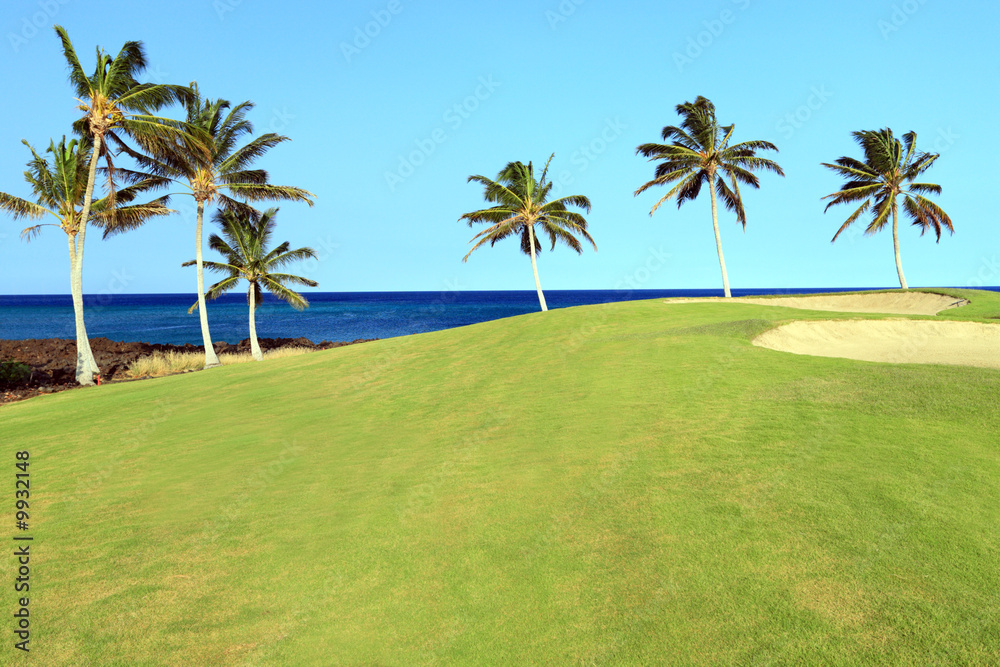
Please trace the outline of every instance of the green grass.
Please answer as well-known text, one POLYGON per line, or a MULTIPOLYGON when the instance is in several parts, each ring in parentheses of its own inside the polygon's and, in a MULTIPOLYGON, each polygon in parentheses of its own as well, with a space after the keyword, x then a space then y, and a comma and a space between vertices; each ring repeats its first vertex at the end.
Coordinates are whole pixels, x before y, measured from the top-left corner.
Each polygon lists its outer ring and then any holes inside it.
MULTIPOLYGON (((787 319, 829 319, 839 314, 726 303, 666 304, 659 300, 556 310, 452 330, 356 345, 292 358, 50 395, 0 408, 3 459, 13 499, 14 451, 31 450, 33 660, 46 665, 812 664, 983 664, 1000 662, 1000 414, 1000 371, 958 367, 879 364, 784 354, 751 346, 751 336, 787 319)), ((992 319, 1000 314, 1000 295, 962 290, 973 304, 944 316, 992 319)), ((8 627, 15 607, 12 556, 3 557, 0 606, 8 627)), ((14 654, 10 632, 5 630, 0 663, 14 654)), ((13 533, 12 499, 2 519, 13 533)))

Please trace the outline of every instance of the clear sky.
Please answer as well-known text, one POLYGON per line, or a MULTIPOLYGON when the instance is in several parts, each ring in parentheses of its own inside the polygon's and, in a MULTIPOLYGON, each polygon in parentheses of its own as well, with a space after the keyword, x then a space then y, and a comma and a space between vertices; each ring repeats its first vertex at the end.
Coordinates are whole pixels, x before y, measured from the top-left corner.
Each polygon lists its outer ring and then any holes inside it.
MULTIPOLYGON (((902 256, 909 286, 1000 284, 1000 229, 997 210, 986 203, 996 188, 996 169, 988 157, 1000 139, 996 116, 1000 103, 1000 5, 984 0, 847 0, 817 3, 740 0, 697 2, 571 0, 486 2, 384 0, 326 3, 292 0, 179 0, 141 3, 121 0, 6 0, 0 23, 0 191, 29 196, 22 174, 28 155, 21 138, 43 149, 78 116, 53 23, 65 26, 88 73, 96 45, 116 54, 126 40, 144 41, 151 66, 146 80, 186 84, 196 79, 204 96, 257 103, 251 118, 259 132, 276 131, 291 137, 259 162, 275 183, 304 187, 318 195, 315 207, 285 203, 278 217, 278 239, 315 248, 322 259, 299 268, 325 291, 534 289, 529 260, 512 240, 476 251, 465 265, 461 261, 475 232, 457 218, 483 205, 481 186, 465 183, 471 173, 493 177, 509 160, 544 162, 550 154, 564 194, 584 194, 594 203, 588 221, 599 251, 544 250, 538 265, 546 289, 614 289, 628 279, 641 288, 721 288, 707 193, 679 211, 673 203, 648 216, 658 192, 633 197, 634 190, 652 177, 653 165, 635 155, 636 145, 658 140, 661 127, 679 123, 673 107, 703 94, 715 103, 720 122, 736 124, 734 140, 765 139, 776 143, 786 178, 763 173, 760 191, 743 190, 749 223, 744 234, 730 212, 719 211, 723 243, 732 287, 897 286, 890 233, 830 240, 850 211, 836 208, 824 215, 822 197, 840 188, 841 180, 819 164, 858 153, 850 132, 885 127, 918 133, 918 148, 942 153, 926 179, 945 188, 936 200, 951 215, 957 232, 938 243, 907 225, 901 229, 902 256)), ((105 242, 95 233, 87 238, 84 292, 194 292, 194 271, 179 264, 194 257, 194 220, 190 197, 175 197, 178 214, 105 242)), ((17 238, 22 225, 0 214, 0 294, 68 294, 69 266, 65 236, 53 227, 29 244, 17 238)))

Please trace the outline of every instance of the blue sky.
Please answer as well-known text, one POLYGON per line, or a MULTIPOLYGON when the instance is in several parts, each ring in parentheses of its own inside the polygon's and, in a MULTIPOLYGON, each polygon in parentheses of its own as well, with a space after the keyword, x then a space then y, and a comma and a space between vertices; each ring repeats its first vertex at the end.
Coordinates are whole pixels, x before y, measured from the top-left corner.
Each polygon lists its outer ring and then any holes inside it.
MULTIPOLYGON (((259 132, 276 131, 292 138, 259 162, 275 183, 301 186, 317 194, 316 206, 282 205, 277 238, 317 249, 321 260, 299 267, 325 291, 534 289, 529 262, 513 240, 479 250, 463 265, 472 231, 457 218, 483 205, 481 187, 465 182, 472 173, 493 177, 510 160, 544 162, 550 154, 563 192, 591 198, 590 228, 600 250, 542 252, 538 269, 545 289, 694 288, 721 288, 707 195, 679 210, 672 203, 649 217, 656 191, 633 197, 634 190, 652 176, 653 165, 634 154, 637 144, 658 140, 661 127, 678 123, 674 106, 703 94, 715 103, 720 121, 736 124, 735 140, 766 139, 775 143, 786 178, 764 174, 760 191, 743 191, 749 220, 745 234, 729 212, 720 211, 720 228, 732 287, 897 286, 890 233, 829 240, 850 211, 834 209, 824 215, 821 197, 839 189, 840 180, 819 163, 858 153, 849 132, 884 127, 918 133, 918 148, 942 153, 926 178, 945 188, 938 201, 955 222, 956 233, 938 243, 907 225, 900 230, 903 261, 910 286, 1000 284, 1000 225, 986 198, 994 189, 995 171, 987 157, 1000 138, 995 120, 1000 101, 999 7, 993 2, 925 0, 815 3, 720 0, 698 3, 562 1, 485 3, 384 0, 342 3, 282 2, 280 11, 258 0, 180 0, 169 3, 101 2, 99 11, 82 0, 6 1, 0 27, 0 190, 25 197, 23 137, 39 148, 65 133, 77 115, 53 23, 66 27, 88 72, 97 44, 115 54, 127 39, 143 40, 151 66, 146 79, 185 84, 196 79, 204 96, 257 103, 251 118, 259 132)), ((115 239, 87 238, 85 293, 194 292, 194 273, 179 264, 194 257, 194 221, 189 197, 176 197, 177 214, 115 239)), ((0 294, 69 293, 66 238, 54 227, 29 245, 17 238, 22 225, 0 215, 0 294)))

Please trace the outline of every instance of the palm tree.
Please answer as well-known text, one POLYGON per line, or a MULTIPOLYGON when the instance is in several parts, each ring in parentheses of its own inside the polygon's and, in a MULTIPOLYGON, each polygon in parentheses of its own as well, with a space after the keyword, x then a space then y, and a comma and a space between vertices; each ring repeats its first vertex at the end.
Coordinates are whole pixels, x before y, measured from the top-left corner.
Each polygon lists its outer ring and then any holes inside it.
POLYGON ((686 102, 677 106, 676 111, 682 118, 681 127, 669 126, 662 129, 662 138, 671 144, 644 143, 637 148, 637 153, 652 160, 662 160, 655 168, 655 178, 635 191, 636 196, 653 186, 680 181, 652 207, 650 213, 651 217, 660 205, 676 195, 679 209, 684 203, 697 197, 703 184, 707 184, 711 195, 712 217, 725 297, 731 296, 718 223, 716 194, 721 197, 727 209, 734 212, 745 231, 746 217, 738 182, 759 189, 759 180, 753 172, 761 168, 784 176, 782 169, 773 161, 755 156, 758 150, 778 150, 771 142, 757 140, 730 145, 735 125, 720 126, 716 118, 714 104, 700 95, 693 103, 686 102))
MULTIPOLYGON (((220 225, 224 239, 214 233, 209 240, 209 247, 225 256, 225 262, 203 262, 204 267, 214 271, 228 273, 227 277, 211 286, 205 295, 206 299, 214 299, 236 287, 242 277, 248 281, 249 326, 252 356, 256 360, 262 360, 263 356, 256 336, 255 310, 263 301, 262 289, 266 289, 300 311, 309 306, 307 299, 286 286, 291 284, 315 287, 319 283, 306 278, 274 271, 289 263, 316 257, 315 251, 307 247, 291 250, 287 241, 272 250, 268 249, 275 225, 276 207, 262 213, 256 212, 250 214, 221 210, 215 212, 214 221, 220 225)), ((200 300, 191 307, 192 311, 202 305, 200 300)), ((195 265, 197 261, 188 261, 183 266, 195 265)))
POLYGON ((588 198, 577 194, 547 202, 553 183, 546 181, 548 167, 555 154, 547 162, 540 179, 535 180, 532 163, 511 162, 492 180, 480 175, 469 176, 467 182, 478 182, 484 186, 484 198, 497 206, 468 213, 460 217, 471 226, 477 223, 488 223, 489 227, 475 236, 470 242, 476 243, 462 261, 467 261, 472 252, 487 242, 491 245, 511 235, 519 235, 521 250, 530 257, 537 292, 542 312, 548 310, 538 275, 536 255, 543 248, 534 230, 536 223, 548 235, 553 251, 558 240, 582 254, 582 246, 573 233, 581 235, 597 250, 596 245, 587 230, 587 221, 581 214, 567 210, 568 206, 579 207, 589 213, 592 206, 588 198))
MULTIPOLYGON (((69 80, 80 103, 78 108, 85 113, 74 125, 74 130, 90 143, 90 153, 80 221, 90 221, 98 160, 105 159, 107 179, 106 224, 113 224, 117 218, 115 175, 121 172, 114 168, 109 143, 131 155, 135 154, 120 135, 131 138, 144 151, 157 153, 169 144, 181 141, 194 146, 194 139, 175 121, 151 115, 155 111, 172 103, 186 100, 191 92, 185 87, 163 84, 139 83, 135 77, 146 69, 147 64, 142 43, 134 41, 126 42, 117 56, 113 58, 98 47, 94 74, 86 75, 65 29, 56 25, 55 30, 62 43, 64 56, 69 67, 69 80)), ((75 289, 82 289, 82 261, 77 261, 71 280, 75 289)), ((80 228, 78 242, 81 254, 86 228, 84 223, 80 228)))
POLYGON ((891 129, 886 128, 876 131, 857 131, 852 134, 864 152, 864 161, 842 156, 835 164, 821 163, 847 179, 841 190, 822 198, 831 200, 824 211, 839 203, 863 202, 838 230, 831 242, 866 212, 871 211, 872 219, 865 231, 871 235, 883 229, 891 214, 895 260, 901 289, 908 289, 901 262, 898 234, 898 194, 903 196, 903 208, 913 225, 921 227, 921 236, 929 229, 933 229, 939 242, 943 225, 954 234, 951 218, 938 206, 924 197, 924 193, 940 194, 942 188, 937 184, 913 182, 916 178, 928 169, 940 155, 915 150, 916 133, 912 132, 904 134, 901 142, 893 136, 891 129))
POLYGON ((146 169, 185 185, 196 204, 196 256, 199 315, 206 357, 205 368, 220 365, 211 340, 206 310, 203 270, 203 218, 206 205, 217 201, 222 210, 253 216, 256 211, 243 201, 303 201, 312 206, 315 195, 301 188, 269 184, 267 171, 250 168, 253 162, 275 146, 290 138, 269 132, 238 147, 240 138, 253 133, 253 126, 245 117, 255 105, 247 100, 232 109, 229 101, 202 99, 195 81, 189 86, 193 94, 185 103, 186 125, 196 131, 202 145, 193 149, 183 142, 178 142, 167 151, 154 158, 136 156, 137 161, 146 169))
POLYGON ((65 29, 58 25, 54 28, 62 43, 64 55, 69 67, 69 79, 80 102, 79 109, 85 113, 74 125, 74 130, 93 143, 82 217, 87 220, 92 200, 98 161, 103 158, 107 163, 109 205, 114 210, 115 188, 112 155, 106 144, 110 143, 131 155, 136 155, 120 135, 130 138, 145 152, 156 155, 177 142, 183 142, 195 151, 199 145, 181 123, 154 115, 150 113, 175 102, 186 102, 192 93, 187 87, 165 84, 139 83, 135 77, 146 69, 147 65, 142 42, 127 41, 114 59, 98 47, 96 67, 93 76, 86 75, 65 29))
MULTIPOLYGON (((9 212, 14 219, 40 220, 47 214, 53 216, 59 223, 38 224, 24 229, 21 237, 29 241, 41 232, 43 226, 59 227, 68 237, 70 261, 71 291, 75 318, 77 345, 76 381, 83 385, 93 384, 93 376, 101 373, 93 356, 84 322, 82 291, 82 263, 87 222, 80 207, 85 207, 85 195, 88 188, 89 165, 93 163, 91 145, 86 141, 72 140, 67 144, 65 135, 58 145, 51 141, 47 151, 51 156, 51 162, 40 154, 26 141, 22 141, 33 154, 24 178, 32 187, 36 203, 0 192, 0 209, 9 212)), ((108 196, 94 202, 89 208, 90 221, 104 225, 112 215, 119 220, 142 221, 154 216, 167 215, 173 212, 166 207, 169 198, 163 197, 144 204, 131 204, 139 194, 164 186, 163 180, 134 172, 130 178, 132 185, 117 192, 113 210, 108 196)))

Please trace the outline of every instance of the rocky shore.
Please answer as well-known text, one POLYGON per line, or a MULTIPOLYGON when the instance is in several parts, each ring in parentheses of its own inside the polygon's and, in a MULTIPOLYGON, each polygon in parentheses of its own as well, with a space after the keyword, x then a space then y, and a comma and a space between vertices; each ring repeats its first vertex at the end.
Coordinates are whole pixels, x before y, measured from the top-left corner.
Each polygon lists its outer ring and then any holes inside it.
MULTIPOLYGON (((27 381, 16 386, 0 387, 0 403, 21 400, 35 395, 78 387, 75 381, 76 357, 76 341, 71 339, 28 339, 24 340, 0 340, 0 362, 14 361, 26 364, 32 369, 27 381)), ((102 383, 120 380, 123 373, 134 360, 159 352, 204 352, 203 346, 187 345, 152 344, 139 342, 119 342, 100 337, 91 339, 91 348, 102 373, 102 383)), ((349 342, 324 341, 316 344, 305 338, 260 338, 259 343, 263 351, 285 347, 293 347, 323 350, 367 341, 361 339, 349 342)), ((235 345, 218 341, 213 345, 218 354, 250 352, 249 338, 235 345)))

